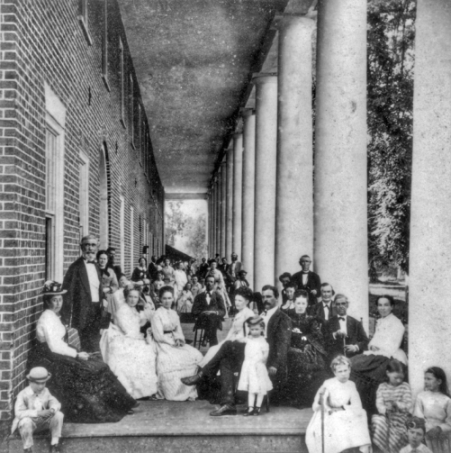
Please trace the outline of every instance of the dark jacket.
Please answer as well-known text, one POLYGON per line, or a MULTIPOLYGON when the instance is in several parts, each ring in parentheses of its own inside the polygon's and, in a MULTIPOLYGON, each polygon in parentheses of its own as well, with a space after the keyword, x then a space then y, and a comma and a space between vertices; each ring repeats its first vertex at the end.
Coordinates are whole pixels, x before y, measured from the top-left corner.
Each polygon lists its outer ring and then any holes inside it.
MULTIPOLYGON (((319 319, 320 321, 324 322, 325 320, 325 315, 324 311, 323 302, 322 301, 318 301, 317 303, 310 308, 309 313, 310 315, 315 317, 319 319)), ((331 300, 330 307, 329 320, 334 316, 337 314, 336 311, 335 303, 331 300)))
POLYGON ((316 303, 317 298, 320 297, 320 293, 321 281, 319 275, 313 272, 309 271, 308 274, 307 281, 305 285, 303 285, 302 280, 302 276, 303 272, 301 271, 292 275, 291 280, 292 283, 296 284, 297 289, 307 291, 309 295, 309 303, 312 304, 316 303), (311 292, 312 290, 316 290, 316 295, 312 295, 311 292))
POLYGON ((285 382, 287 374, 287 355, 291 339, 291 321, 289 317, 279 309, 278 309, 269 320, 267 331, 267 341, 269 345, 269 353, 267 363, 267 368, 274 367, 277 369, 277 373, 273 380, 276 389, 280 390, 285 382))
MULTIPOLYGON (((207 304, 207 293, 206 291, 197 295, 194 300, 192 309, 192 313, 195 318, 198 318, 201 313, 205 311, 214 310, 218 311, 218 317, 222 320, 224 317, 226 312, 223 297, 219 293, 212 289, 211 294, 210 305, 207 304)), ((222 328, 222 322, 220 322, 218 328, 222 328)))
MULTIPOLYGON (((68 291, 64 296, 63 306, 61 312, 61 318, 63 323, 77 329, 82 330, 87 324, 87 318, 92 301, 88 276, 83 257, 79 257, 75 262, 71 264, 64 278, 63 284, 63 288, 68 291)), ((105 310, 102 314, 102 323, 101 328, 107 328, 109 324, 109 319, 105 310)), ((99 301, 103 300, 102 287, 99 284, 99 301)), ((96 264, 96 268, 99 278, 100 283, 101 281, 100 270, 96 264)), ((101 303, 102 311, 103 307, 101 303)))
MULTIPOLYGON (((355 353, 346 353, 347 357, 351 357, 361 353, 367 349, 369 340, 361 322, 352 317, 347 315, 346 321, 347 335, 345 342, 346 345, 356 345, 359 347, 359 351, 355 353)), ((333 316, 326 325, 326 345, 330 358, 331 357, 344 353, 343 342, 343 338, 334 339, 333 333, 340 330, 340 326, 338 316, 333 316)))

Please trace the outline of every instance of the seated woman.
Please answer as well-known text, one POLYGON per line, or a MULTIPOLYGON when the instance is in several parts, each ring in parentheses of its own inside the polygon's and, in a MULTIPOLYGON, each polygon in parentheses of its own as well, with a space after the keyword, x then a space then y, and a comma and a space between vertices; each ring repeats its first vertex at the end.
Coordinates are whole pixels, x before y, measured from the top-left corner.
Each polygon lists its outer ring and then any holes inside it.
POLYGON ((387 365, 391 358, 397 359, 405 365, 407 365, 407 357, 404 351, 400 347, 402 342, 405 329, 402 323, 392 312, 394 304, 393 297, 384 295, 379 297, 376 301, 377 307, 380 317, 377 321, 375 333, 368 346, 368 350, 361 354, 352 357, 352 368, 351 379, 355 382, 361 398, 363 406, 367 411, 370 416, 376 413, 376 394, 378 386, 385 380, 387 365))
POLYGON ((174 301, 174 288, 166 286, 160 289, 159 297, 162 305, 155 313, 151 321, 153 336, 157 346, 157 372, 159 379, 158 387, 159 391, 159 396, 163 396, 166 400, 178 401, 195 400, 197 397, 197 391, 195 387, 185 385, 181 382, 180 378, 191 376, 197 372, 198 365, 202 359, 202 354, 196 349, 186 344, 178 315, 171 307, 174 301))
POLYGON ((165 286, 164 277, 164 273, 160 270, 156 272, 156 278, 150 285, 150 294, 156 306, 156 308, 159 308, 160 304, 159 299, 159 292, 162 287, 165 286))
POLYGON ((308 293, 303 290, 298 290, 294 295, 294 309, 288 309, 288 315, 292 322, 291 344, 288 353, 288 379, 287 388, 291 394, 287 395, 293 405, 299 407, 310 406, 313 401, 313 397, 324 380, 326 376, 326 353, 321 323, 314 317, 307 315, 307 311, 309 300, 308 293))
POLYGON ((182 263, 178 263, 173 267, 175 267, 174 274, 174 298, 177 302, 179 298, 182 293, 185 286, 188 282, 188 278, 186 273, 184 269, 183 270, 183 265, 182 263))
POLYGON ((248 326, 245 321, 254 316, 254 312, 247 305, 252 301, 253 293, 251 289, 246 287, 241 287, 236 290, 234 295, 235 307, 237 311, 233 319, 233 322, 229 331, 225 339, 215 346, 210 347, 200 364, 202 368, 211 360, 225 341, 238 341, 244 338, 248 335, 248 326))
POLYGON ((295 296, 296 290, 296 286, 295 284, 290 282, 284 288, 284 292, 282 305, 281 305, 280 309, 288 315, 289 311, 294 309, 295 296))
POLYGON ((109 254, 104 250, 100 250, 96 256, 100 270, 101 278, 101 284, 103 292, 107 305, 107 311, 113 316, 115 309, 114 297, 114 293, 118 290, 119 286, 115 271, 110 267, 108 266, 109 254))
POLYGON ((184 287, 183 290, 179 296, 177 303, 177 312, 180 313, 191 313, 192 308, 194 299, 193 295, 191 291, 191 283, 187 283, 184 287))
POLYGON ((63 302, 62 295, 66 293, 58 282, 50 281, 44 285, 44 311, 37 322, 37 342, 35 348, 30 352, 29 367, 44 366, 52 375, 52 379, 48 382, 48 386, 53 395, 61 402, 65 419, 72 422, 91 423, 118 422, 137 405, 136 401, 127 392, 108 367, 98 356, 84 352, 79 352, 64 341, 66 334, 66 329, 60 320, 59 315, 63 302))
POLYGON ((138 262, 138 265, 134 270, 131 277, 131 281, 134 282, 142 282, 143 285, 146 285, 150 284, 150 280, 148 275, 147 266, 147 262, 145 258, 141 257, 138 262))
POLYGON ((424 390, 417 395, 414 411, 414 415, 425 420, 426 428, 426 443, 433 453, 449 453, 451 444, 451 400, 448 388, 446 375, 443 369, 439 367, 431 367, 425 370, 424 379, 424 390))
POLYGON ((101 340, 101 349, 103 358, 128 392, 136 399, 149 397, 157 393, 156 356, 155 348, 150 336, 145 340, 143 335, 140 331, 140 327, 150 320, 154 312, 154 307, 146 303, 143 310, 138 312, 136 308, 140 298, 139 290, 126 288, 124 292, 126 303, 119 308, 115 315, 113 324, 103 332, 101 340))
POLYGON ((335 377, 326 380, 315 396, 313 407, 314 414, 306 430, 306 442, 309 453, 338 453, 357 448, 364 453, 369 452, 371 443, 368 429, 366 412, 362 408, 362 404, 354 383, 349 381, 350 371, 350 360, 343 356, 337 356, 330 365, 335 377))

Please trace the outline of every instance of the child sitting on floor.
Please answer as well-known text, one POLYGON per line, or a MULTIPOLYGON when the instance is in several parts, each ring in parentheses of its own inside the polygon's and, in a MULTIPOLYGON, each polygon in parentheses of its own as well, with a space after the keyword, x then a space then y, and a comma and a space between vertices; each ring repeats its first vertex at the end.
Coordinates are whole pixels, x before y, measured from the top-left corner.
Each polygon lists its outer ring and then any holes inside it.
POLYGON ((263 335, 265 325, 263 320, 259 315, 248 319, 246 322, 249 327, 249 337, 243 340, 246 342, 244 356, 245 356, 241 371, 238 387, 238 390, 248 391, 248 409, 244 416, 259 415, 264 396, 273 388, 266 366, 266 362, 269 354, 269 346, 263 335))
POLYGON ((430 367, 425 371, 424 380, 424 391, 418 394, 415 405, 414 415, 425 420, 426 432, 426 443, 429 449, 436 453, 449 453, 449 437, 451 433, 451 400, 448 388, 446 375, 442 368, 436 367, 430 367))
POLYGON ((404 382, 405 373, 403 364, 395 359, 393 359, 388 363, 386 372, 388 381, 379 385, 376 396, 376 406, 379 414, 372 416, 373 443, 384 452, 397 453, 407 442, 407 432, 406 423, 413 406, 412 395, 410 387, 408 383, 404 382))
POLYGON ((339 354, 331 363, 331 369, 336 377, 326 380, 316 394, 313 406, 314 413, 306 432, 306 442, 309 453, 319 453, 323 451, 329 453, 338 453, 345 450, 358 447, 361 452, 368 453, 370 446, 370 438, 367 423, 366 411, 362 408, 362 404, 354 382, 350 381, 351 363, 349 359, 339 354), (324 423, 322 423, 321 411, 324 411, 324 423))
POLYGON ((22 439, 24 452, 31 453, 33 445, 33 433, 49 429, 51 433, 51 453, 60 452, 59 441, 62 429, 64 416, 60 411, 61 405, 55 397, 54 398, 46 387, 46 383, 51 376, 44 367, 34 367, 27 376, 30 385, 19 393, 15 405, 15 417, 12 427, 12 434, 18 428, 22 439))
POLYGON ((422 443, 424 438, 425 432, 425 423, 424 419, 416 417, 411 417, 410 421, 406 425, 407 429, 408 445, 402 448, 399 453, 432 453, 431 450, 422 443))

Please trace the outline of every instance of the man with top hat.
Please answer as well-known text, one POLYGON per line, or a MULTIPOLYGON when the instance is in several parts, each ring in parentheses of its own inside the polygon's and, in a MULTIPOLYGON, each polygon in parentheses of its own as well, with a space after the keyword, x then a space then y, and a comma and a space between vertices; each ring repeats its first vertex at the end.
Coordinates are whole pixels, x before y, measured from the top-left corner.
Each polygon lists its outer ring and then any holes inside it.
POLYGON ((100 341, 100 330, 108 328, 109 322, 109 316, 102 302, 102 292, 100 271, 95 260, 98 247, 98 238, 92 235, 83 237, 80 245, 82 254, 69 268, 64 278, 63 287, 67 292, 64 297, 64 303, 61 312, 61 318, 64 324, 77 329, 80 339, 81 347, 84 351, 91 352, 98 352, 100 349, 99 345, 100 341))
POLYGON ((29 453, 33 451, 33 433, 49 429, 51 434, 51 453, 60 452, 59 440, 60 440, 63 423, 64 415, 60 412, 61 406, 60 402, 54 397, 46 387, 46 382, 52 377, 44 367, 36 367, 31 369, 27 377, 29 385, 18 394, 15 406, 15 417, 12 427, 12 434, 18 427, 23 444, 24 451, 29 453))

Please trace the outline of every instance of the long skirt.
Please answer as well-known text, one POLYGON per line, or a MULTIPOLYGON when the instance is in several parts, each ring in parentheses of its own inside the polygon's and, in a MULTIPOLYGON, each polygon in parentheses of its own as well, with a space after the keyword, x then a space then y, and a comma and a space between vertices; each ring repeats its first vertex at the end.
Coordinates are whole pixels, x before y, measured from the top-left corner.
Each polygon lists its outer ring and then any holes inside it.
POLYGON ((390 358, 378 355, 370 355, 360 354, 351 358, 352 369, 350 379, 355 382, 358 391, 361 399, 363 408, 367 411, 369 417, 377 412, 375 404, 376 400, 376 395, 377 389, 381 383, 385 381, 386 377, 386 368, 390 358))
POLYGON ((373 441, 376 446, 383 451, 388 453, 398 453, 401 448, 407 445, 407 433, 406 422, 408 417, 408 413, 398 411, 394 412, 390 411, 385 415, 372 415, 372 425, 373 441))
POLYGON ((324 433, 322 433, 321 412, 320 410, 315 411, 306 431, 306 442, 309 453, 322 453, 322 437, 324 434, 324 453, 338 453, 348 449, 359 447, 367 446, 371 443, 367 425, 367 417, 365 411, 359 408, 352 408, 330 414, 326 412, 324 419, 324 433))
POLYGON ((80 361, 70 357, 52 353, 46 343, 38 343, 30 355, 28 367, 43 366, 52 374, 52 378, 48 381, 47 385, 52 394, 59 400, 62 405, 61 411, 65 414, 65 420, 77 423, 97 423, 116 422, 120 420, 136 405, 136 401, 131 397, 106 364, 99 358, 91 358, 87 361, 80 361))
POLYGON ((203 356, 198 350, 186 344, 182 347, 178 347, 172 346, 166 343, 157 343, 157 360, 158 390, 159 396, 171 401, 178 401, 195 400, 197 397, 197 391, 196 386, 186 386, 181 382, 181 378, 187 377, 196 374, 200 362, 203 356))
POLYGON ((326 379, 330 377, 330 373, 326 370, 326 363, 324 355, 317 351, 310 343, 301 348, 290 347, 288 353, 287 359, 288 367, 288 376, 286 390, 284 393, 284 399, 292 405, 298 407, 311 406, 316 393, 326 379))

